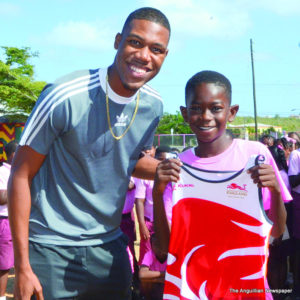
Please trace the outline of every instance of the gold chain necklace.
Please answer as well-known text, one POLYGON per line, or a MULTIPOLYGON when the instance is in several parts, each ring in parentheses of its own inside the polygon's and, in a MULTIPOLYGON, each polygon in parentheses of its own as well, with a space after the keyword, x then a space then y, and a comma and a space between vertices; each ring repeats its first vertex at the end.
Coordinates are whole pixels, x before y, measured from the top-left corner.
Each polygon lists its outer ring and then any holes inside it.
POLYGON ((108 75, 106 75, 106 110, 109 129, 113 137, 117 140, 119 140, 123 138, 130 128, 134 121, 137 113, 139 104, 140 93, 138 90, 138 92, 135 109, 133 116, 128 126, 125 130, 120 136, 116 136, 113 131, 111 124, 109 109, 109 105, 108 88, 108 75))

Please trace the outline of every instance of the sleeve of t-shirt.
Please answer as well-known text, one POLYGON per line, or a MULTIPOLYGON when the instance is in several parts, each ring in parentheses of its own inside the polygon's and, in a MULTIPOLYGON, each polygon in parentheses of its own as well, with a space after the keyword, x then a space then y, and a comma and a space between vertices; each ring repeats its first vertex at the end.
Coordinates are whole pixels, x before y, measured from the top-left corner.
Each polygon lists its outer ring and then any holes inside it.
POLYGON ((36 151, 44 155, 48 153, 51 146, 56 138, 66 132, 70 128, 69 119, 69 110, 68 99, 59 93, 58 87, 55 85, 49 85, 41 94, 25 126, 20 142, 20 146, 28 145, 36 151))
POLYGON ((298 175, 300 172, 300 152, 297 150, 295 150, 291 152, 289 159, 289 164, 288 175, 290 176, 294 175, 298 175))
MULTIPOLYGON (((288 202, 292 200, 292 198, 282 178, 275 161, 269 150, 265 147, 265 153, 263 153, 266 159, 265 164, 269 164, 273 167, 275 174, 276 177, 280 186, 282 198, 284 202, 288 202)), ((264 209, 266 210, 270 209, 271 198, 271 194, 269 189, 267 188, 263 188, 262 191, 264 209)))
POLYGON ((135 198, 144 199, 146 199, 146 188, 145 181, 140 179, 141 180, 137 180, 136 185, 136 187, 135 198))

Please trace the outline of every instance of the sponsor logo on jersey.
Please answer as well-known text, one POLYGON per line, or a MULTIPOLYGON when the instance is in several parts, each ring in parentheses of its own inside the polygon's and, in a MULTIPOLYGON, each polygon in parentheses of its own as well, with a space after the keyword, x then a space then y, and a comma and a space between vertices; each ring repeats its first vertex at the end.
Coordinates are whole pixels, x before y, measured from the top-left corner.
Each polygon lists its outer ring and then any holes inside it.
POLYGON ((247 186, 248 185, 244 184, 241 186, 235 183, 230 183, 232 184, 227 185, 227 194, 231 195, 246 196, 247 196, 248 192, 246 188, 247 186))
POLYGON ((120 116, 118 114, 116 117, 117 121, 114 126, 117 127, 123 127, 127 126, 127 121, 128 117, 126 114, 125 116, 123 112, 120 116))
POLYGON ((194 187, 194 184, 176 184, 173 186, 173 190, 175 190, 179 188, 190 188, 194 187))

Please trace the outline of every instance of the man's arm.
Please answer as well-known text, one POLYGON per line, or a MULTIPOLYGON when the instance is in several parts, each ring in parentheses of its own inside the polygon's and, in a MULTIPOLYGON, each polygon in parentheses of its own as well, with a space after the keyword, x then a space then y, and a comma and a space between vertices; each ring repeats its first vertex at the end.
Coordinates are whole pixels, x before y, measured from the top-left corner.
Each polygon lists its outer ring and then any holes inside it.
POLYGON ((29 300, 32 294, 35 294, 38 300, 43 299, 42 288, 37 278, 33 272, 30 265, 29 260, 28 237, 29 239, 29 218, 31 206, 31 199, 30 188, 32 180, 44 162, 45 156, 35 151, 31 148, 27 146, 23 146, 18 148, 13 161, 10 178, 8 184, 8 204, 10 225, 13 239, 15 262, 15 272, 16 276, 15 283, 15 296, 17 300, 29 300))
POLYGON ((0 190, 0 205, 8 204, 7 203, 7 190, 0 190))
POLYGON ((133 176, 137 178, 152 180, 154 180, 156 169, 160 161, 159 161, 152 157, 148 155, 144 155, 138 160, 132 175, 133 176))

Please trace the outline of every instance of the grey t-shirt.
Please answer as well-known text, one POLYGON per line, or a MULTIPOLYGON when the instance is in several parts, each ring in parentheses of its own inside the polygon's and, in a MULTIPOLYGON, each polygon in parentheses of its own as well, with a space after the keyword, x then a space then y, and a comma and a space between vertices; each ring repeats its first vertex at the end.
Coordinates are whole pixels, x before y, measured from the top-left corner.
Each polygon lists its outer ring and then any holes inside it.
MULTIPOLYGON (((20 145, 27 145, 47 157, 33 180, 31 188, 32 203, 29 228, 29 239, 35 242, 62 245, 95 245, 110 241, 118 237, 121 233, 119 226, 126 193, 130 177, 143 147, 147 145, 152 145, 154 133, 162 113, 162 102, 158 93, 147 85, 139 89, 140 101, 135 120, 129 130, 123 138, 119 140, 114 139, 109 129, 107 117, 106 102, 106 79, 107 69, 79 71, 68 75, 45 89, 42 93, 24 129, 20 145)), ((137 99, 137 94, 130 98, 121 97, 114 93, 108 85, 109 105, 109 113, 112 127, 115 135, 120 136, 128 126, 133 116, 137 99)))

